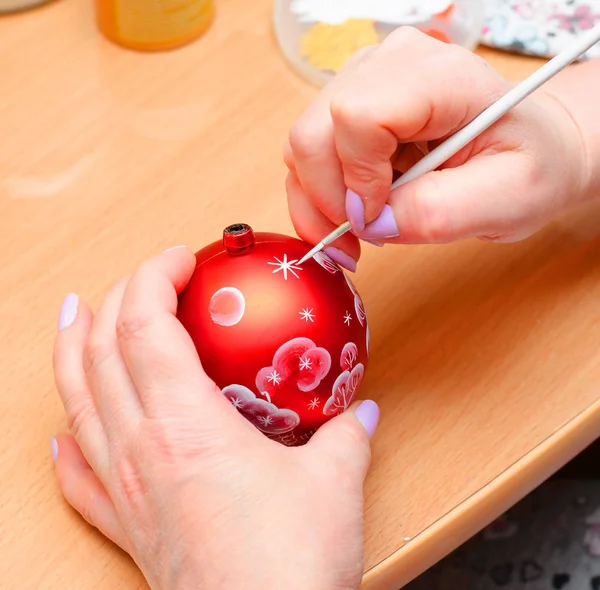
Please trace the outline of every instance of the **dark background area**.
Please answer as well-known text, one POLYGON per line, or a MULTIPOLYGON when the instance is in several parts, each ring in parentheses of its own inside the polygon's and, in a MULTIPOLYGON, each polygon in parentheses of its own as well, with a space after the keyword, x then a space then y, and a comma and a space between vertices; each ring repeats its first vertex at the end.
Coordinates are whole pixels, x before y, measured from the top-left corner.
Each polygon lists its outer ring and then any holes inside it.
POLYGON ((403 589, 410 590, 600 590, 600 438, 501 517, 403 589))

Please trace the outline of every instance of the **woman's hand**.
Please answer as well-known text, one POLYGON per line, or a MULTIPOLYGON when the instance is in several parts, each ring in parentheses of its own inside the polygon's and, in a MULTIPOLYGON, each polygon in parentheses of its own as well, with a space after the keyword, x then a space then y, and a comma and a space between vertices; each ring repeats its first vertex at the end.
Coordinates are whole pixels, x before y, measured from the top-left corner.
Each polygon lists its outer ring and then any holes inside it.
POLYGON ((83 517, 132 556, 154 589, 225 589, 348 590, 358 588, 363 571, 362 518, 363 503, 362 486, 370 461, 369 438, 377 424, 378 410, 374 402, 366 402, 325 424, 305 447, 287 448, 268 439, 241 416, 203 371, 191 339, 176 318, 177 297, 193 273, 196 258, 187 248, 176 248, 151 259, 112 289, 95 315, 75 295, 68 296, 62 308, 54 356, 55 379, 73 433, 60 435, 52 441, 58 481, 65 498, 83 517))
MULTIPOLYGON (((291 130, 284 158, 290 171, 286 183, 290 213, 299 236, 314 244, 347 219, 353 224, 353 233, 361 238, 399 244, 442 243, 472 237, 498 241, 515 241, 525 238, 549 222, 559 211, 588 197, 591 173, 582 133, 562 103, 543 90, 535 93, 448 161, 442 168, 389 192, 394 170, 403 172, 507 92, 511 85, 496 74, 480 57, 458 46, 447 45, 411 28, 400 28, 378 45, 357 53, 341 74, 330 83, 300 117, 291 130)), ((360 251, 358 240, 349 232, 335 244, 338 248, 328 253, 352 271, 360 251)))

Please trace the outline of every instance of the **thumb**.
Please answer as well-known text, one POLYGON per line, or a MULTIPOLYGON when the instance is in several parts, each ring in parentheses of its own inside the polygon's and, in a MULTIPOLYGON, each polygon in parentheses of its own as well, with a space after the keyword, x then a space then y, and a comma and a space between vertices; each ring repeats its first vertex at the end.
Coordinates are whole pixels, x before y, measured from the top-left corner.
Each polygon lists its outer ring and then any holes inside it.
POLYGON ((373 436, 379 420, 379 406, 373 401, 368 400, 351 405, 349 409, 321 426, 306 445, 309 452, 314 452, 322 461, 324 454, 338 464, 342 465, 346 473, 359 479, 361 483, 366 476, 371 460, 370 438, 373 436))
POLYGON ((533 174, 531 161, 512 152, 503 152, 498 154, 477 156, 460 166, 431 172, 392 191, 381 215, 361 232, 353 232, 361 239, 371 239, 394 238, 393 243, 418 244, 448 243, 457 240, 476 237, 492 239, 496 241, 514 241, 525 238, 544 224, 537 209, 539 187, 530 182, 533 174), (524 187, 527 187, 527 200, 523 198, 524 187))

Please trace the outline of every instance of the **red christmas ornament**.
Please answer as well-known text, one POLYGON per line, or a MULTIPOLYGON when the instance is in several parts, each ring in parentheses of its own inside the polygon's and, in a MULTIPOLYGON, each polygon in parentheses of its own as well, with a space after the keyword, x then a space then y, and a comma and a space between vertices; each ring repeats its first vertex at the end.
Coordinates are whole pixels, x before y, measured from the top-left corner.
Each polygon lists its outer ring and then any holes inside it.
POLYGON ((231 402, 248 420, 269 437, 289 446, 304 444, 323 423, 345 410, 355 398, 366 369, 369 351, 369 331, 364 306, 353 284, 338 265, 322 252, 300 266, 296 264, 310 249, 310 245, 289 236, 270 233, 255 233, 248 225, 238 224, 225 228, 222 241, 211 244, 196 253, 197 265, 191 280, 179 297, 178 317, 193 340, 206 373, 212 378, 231 402))

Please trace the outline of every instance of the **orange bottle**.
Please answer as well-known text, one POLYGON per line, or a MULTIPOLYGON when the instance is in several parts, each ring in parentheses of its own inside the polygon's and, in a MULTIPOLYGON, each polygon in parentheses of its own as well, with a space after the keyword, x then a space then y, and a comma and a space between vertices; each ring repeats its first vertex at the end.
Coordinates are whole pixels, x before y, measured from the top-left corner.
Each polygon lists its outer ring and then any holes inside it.
POLYGON ((96 15, 99 29, 110 40, 118 44, 129 48, 148 51, 170 49, 184 45, 200 36, 211 24, 214 14, 214 0, 96 0, 96 15))

